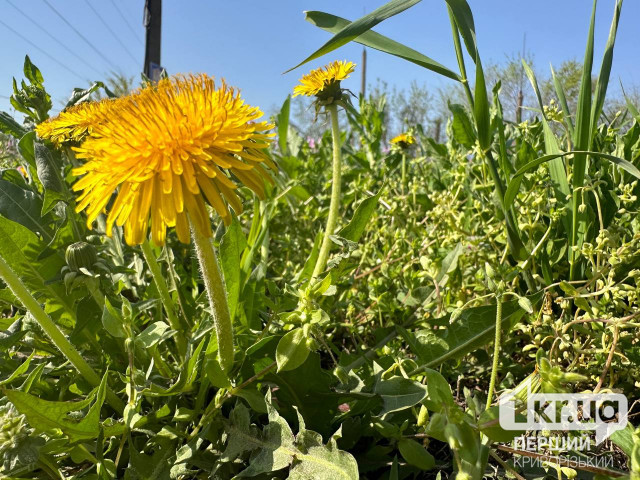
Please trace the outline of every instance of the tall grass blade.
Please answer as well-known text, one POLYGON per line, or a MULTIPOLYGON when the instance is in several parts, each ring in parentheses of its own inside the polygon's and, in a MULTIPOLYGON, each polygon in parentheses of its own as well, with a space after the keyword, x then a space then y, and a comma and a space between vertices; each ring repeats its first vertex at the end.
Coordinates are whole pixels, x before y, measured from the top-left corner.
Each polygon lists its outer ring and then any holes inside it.
MULTIPOLYGON (((436 61, 411 48, 373 31, 367 31, 354 39, 355 42, 386 53, 393 55, 457 81, 461 80, 459 75, 436 61)), ((316 11, 307 11, 305 14, 305 19, 314 25, 326 31, 336 34, 351 24, 349 20, 327 13, 316 11)))
MULTIPOLYGON (((545 154, 550 155, 561 153, 558 140, 550 127, 544 111, 544 106, 536 77, 534 72, 526 62, 522 60, 524 70, 532 86, 538 101, 541 112, 543 127, 545 147, 545 154)), ((563 160, 559 157, 549 160, 549 169, 551 178, 554 185, 554 192, 559 205, 565 204, 570 193, 566 170, 563 160)), ((568 235, 571 231, 571 225, 569 217, 565 214, 562 218, 563 224, 568 235)))
MULTIPOLYGON (((593 62, 594 34, 594 28, 597 0, 594 0, 584 60, 581 84, 576 115, 576 124, 574 136, 574 148, 579 151, 588 150, 591 139, 591 108, 592 82, 591 77, 593 62)), ((576 253, 573 247, 578 247, 582 245, 587 228, 586 221, 586 213, 581 213, 578 208, 582 194, 581 190, 584 184, 587 156, 583 154, 578 154, 574 157, 572 182, 573 196, 571 208, 572 218, 571 246, 569 250, 570 272, 570 280, 574 280, 576 273, 576 253)))
POLYGON ((344 45, 355 39, 386 19, 398 14, 422 1, 420 0, 392 0, 370 13, 351 23, 343 28, 321 47, 301 62, 284 73, 291 71, 344 45))
POLYGON ((560 80, 557 76, 552 66, 550 66, 554 88, 559 101, 564 113, 564 117, 569 134, 572 139, 574 136, 574 124, 572 118, 572 113, 568 105, 564 88, 560 80))
POLYGON ((623 0, 617 0, 611 25, 608 40, 605 49, 595 91, 595 96, 592 107, 591 118, 591 124, 594 129, 601 114, 605 100, 609 81, 617 32, 621 11, 623 0))

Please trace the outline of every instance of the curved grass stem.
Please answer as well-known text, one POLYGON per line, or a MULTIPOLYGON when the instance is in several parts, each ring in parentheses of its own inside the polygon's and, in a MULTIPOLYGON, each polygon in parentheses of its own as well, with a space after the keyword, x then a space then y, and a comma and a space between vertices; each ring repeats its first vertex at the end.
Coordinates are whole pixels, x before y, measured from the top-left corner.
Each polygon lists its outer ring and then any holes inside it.
POLYGON ((197 258, 201 269, 202 276, 209 300, 214 322, 214 326, 217 338, 218 350, 218 358, 221 368, 226 372, 230 370, 233 364, 234 357, 233 334, 233 327, 229 311, 224 283, 219 266, 212 240, 201 234, 192 223, 192 235, 195 245, 197 258))
MULTIPOLYGON (((100 385, 101 379, 98 375, 69 341, 66 337, 31 294, 18 276, 5 261, 1 256, 0 258, 0 276, 5 282, 16 297, 31 314, 53 343, 78 371, 86 381, 95 387, 100 385)), ((124 403, 107 387, 106 394, 106 400, 114 409, 121 413, 124 411, 124 403)))
POLYGON ((339 210, 341 193, 341 154, 340 135, 337 106, 333 104, 326 107, 329 112, 331 119, 333 146, 332 183, 331 197, 327 222, 321 246, 316 264, 312 274, 312 284, 326 267, 331 247, 332 241, 330 237, 334 232, 337 222, 339 210))

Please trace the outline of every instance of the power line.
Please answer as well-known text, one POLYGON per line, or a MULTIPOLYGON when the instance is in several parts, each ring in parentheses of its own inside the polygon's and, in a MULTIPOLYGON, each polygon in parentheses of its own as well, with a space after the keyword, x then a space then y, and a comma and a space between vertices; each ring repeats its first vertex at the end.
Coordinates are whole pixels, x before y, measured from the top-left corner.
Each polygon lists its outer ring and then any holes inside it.
POLYGON ((137 65, 139 62, 124 43, 120 39, 95 9, 88 0, 85 0, 85 2, 93 12, 97 16, 100 21, 127 53, 132 60, 137 65))
POLYGON ((37 27, 67 51, 78 59, 88 67, 100 75, 103 73, 101 72, 93 66, 87 62, 85 60, 50 33, 33 19, 28 15, 22 11, 14 4, 10 0, 6 0, 9 4, 23 16, 37 27))
POLYGON ((36 49, 48 57, 60 66, 77 77, 83 81, 88 81, 79 74, 67 66, 45 51, 36 44, 26 37, 5 23, 4 21, 0 20, 0 24, 1 24, 16 35, 36 49))
POLYGON ((127 26, 140 45, 144 46, 144 45, 140 37, 136 33, 134 29, 129 22, 126 17, 114 1, 115 0, 110 0, 111 3, 127 26))
POLYGON ((97 48, 68 21, 65 17, 61 14, 50 4, 48 0, 42 0, 52 11, 80 37, 104 60, 111 65, 114 70, 118 70, 118 67, 114 64, 97 48))

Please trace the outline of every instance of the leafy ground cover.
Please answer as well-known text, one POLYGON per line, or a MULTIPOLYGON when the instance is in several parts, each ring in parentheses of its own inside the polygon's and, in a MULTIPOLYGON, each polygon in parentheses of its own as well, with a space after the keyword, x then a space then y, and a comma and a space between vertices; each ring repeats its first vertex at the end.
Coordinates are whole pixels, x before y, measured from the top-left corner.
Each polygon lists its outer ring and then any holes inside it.
MULTIPOLYGON (((467 104, 451 103, 444 144, 426 135, 424 125, 414 125, 387 149, 384 98, 356 98, 320 83, 317 121, 327 126, 321 138, 307 140, 290 124, 290 97, 275 118, 277 137, 267 153, 279 169, 261 189, 235 172, 245 212, 226 218, 217 206, 209 211, 213 242, 192 237, 195 246, 181 242, 176 229, 169 227, 164 245, 129 245, 119 226, 107 237, 107 215, 99 215, 89 230, 85 212, 78 212, 74 168, 83 164, 76 142, 47 142, 33 130, 47 120, 51 104, 41 72, 26 58, 23 82, 15 85, 11 104, 26 117, 22 125, 2 112, 0 129, 17 143, 16 163, 0 172, 0 275, 4 281, 0 327, 0 474, 10 478, 289 478, 293 479, 422 478, 636 478, 640 473, 640 437, 633 428, 640 381, 640 345, 638 341, 639 203, 640 112, 630 103, 612 118, 603 114, 622 0, 617 2, 600 69, 594 68, 593 20, 589 32, 578 98, 567 101, 561 81, 555 82, 555 103, 542 104, 533 119, 518 124, 503 119, 498 85, 487 91, 471 13, 465 0, 447 0, 459 69, 455 72, 417 52, 370 31, 378 23, 418 2, 395 0, 353 23, 322 12, 307 12, 308 20, 335 35, 311 59, 352 40, 409 60, 463 85, 467 104), (630 401, 630 424, 582 456, 609 459, 608 468, 595 469, 551 459, 523 468, 505 446, 518 432, 503 431, 497 423, 497 395, 528 383, 538 392, 622 392, 630 401), (223 297, 233 329, 231 344, 224 329, 212 274, 203 249, 215 247, 224 284, 223 297)), ((75 89, 67 107, 86 102, 94 93, 113 94, 98 82, 88 90, 75 89)), ((527 70, 532 90, 540 97, 534 72, 527 70)))

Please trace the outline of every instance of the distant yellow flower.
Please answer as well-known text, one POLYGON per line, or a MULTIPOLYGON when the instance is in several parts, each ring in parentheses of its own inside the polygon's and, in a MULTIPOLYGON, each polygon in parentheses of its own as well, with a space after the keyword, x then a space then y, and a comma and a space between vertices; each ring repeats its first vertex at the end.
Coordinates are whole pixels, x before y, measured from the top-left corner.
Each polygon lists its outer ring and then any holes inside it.
POLYGON ((355 68, 355 64, 351 62, 341 61, 335 61, 328 65, 312 71, 300 79, 300 84, 294 87, 294 96, 300 95, 315 96, 323 100, 337 99, 341 96, 340 81, 348 78, 355 68))
POLYGON ((403 133, 390 140, 391 144, 396 145, 401 148, 404 149, 415 143, 415 138, 409 133, 403 133))
POLYGON ((107 99, 97 102, 87 102, 79 104, 64 111, 57 116, 39 124, 36 128, 36 131, 41 138, 48 139, 58 146, 64 143, 72 141, 79 142, 87 135, 96 124, 105 121, 118 105, 119 101, 112 99, 107 99))
POLYGON ((86 210, 89 228, 100 213, 105 212, 113 193, 119 190, 107 216, 106 231, 110 236, 113 225, 124 225, 126 242, 131 246, 145 241, 149 226, 155 245, 164 245, 167 227, 175 227, 179 240, 184 243, 190 242, 189 221, 205 236, 212 236, 211 223, 204 199, 217 211, 226 225, 230 223, 231 217, 227 204, 237 213, 242 212, 242 203, 235 191, 237 187, 231 179, 231 175, 262 198, 264 194, 264 181, 273 181, 263 164, 276 169, 265 150, 270 142, 272 123, 254 121, 262 116, 260 109, 245 104, 237 91, 223 83, 217 89, 213 79, 205 75, 162 79, 157 85, 149 86, 122 99, 117 109, 110 113, 109 118, 90 127, 90 134, 81 146, 73 148, 78 158, 87 160, 85 164, 72 170, 74 175, 85 175, 73 185, 73 191, 79 191, 77 211, 86 210))

